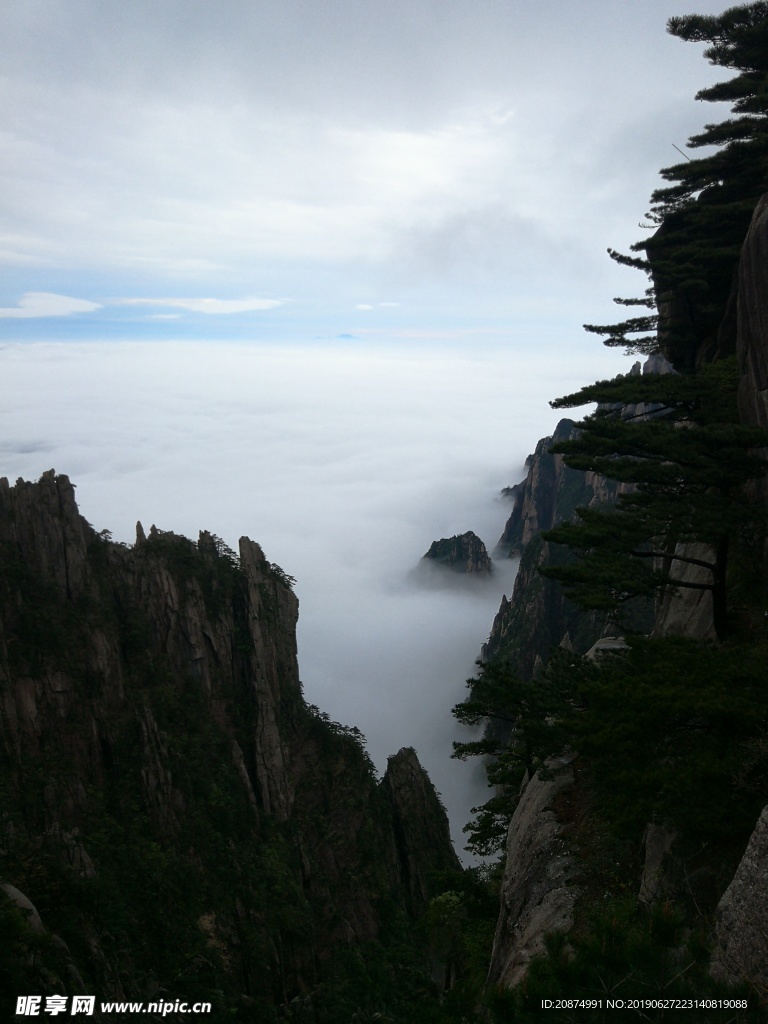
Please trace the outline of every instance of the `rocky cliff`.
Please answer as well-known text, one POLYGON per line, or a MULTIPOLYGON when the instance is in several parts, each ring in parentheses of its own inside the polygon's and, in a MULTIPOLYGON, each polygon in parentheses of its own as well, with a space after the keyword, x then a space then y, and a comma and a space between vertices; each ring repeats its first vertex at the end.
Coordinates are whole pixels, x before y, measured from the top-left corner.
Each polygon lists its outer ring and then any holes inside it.
POLYGON ((557 812, 558 798, 573 787, 573 773, 565 770, 552 779, 526 778, 508 833, 506 847, 506 866, 501 884, 500 908, 487 980, 492 984, 513 987, 523 981, 532 958, 545 954, 545 938, 552 932, 568 932, 574 924, 574 907, 579 894, 579 866, 564 837, 567 827, 557 812))
MULTIPOLYGON (((499 918, 489 979, 493 983, 514 987, 524 978, 531 957, 542 953, 547 932, 585 928, 584 910, 579 911, 578 898, 599 876, 607 890, 612 870, 599 862, 606 852, 591 845, 602 827, 594 822, 575 840, 567 834, 572 824, 561 795, 574 785, 571 772, 526 781, 510 825, 499 918)), ((583 655, 589 645, 610 630, 604 619, 569 606, 556 585, 539 577, 538 568, 557 556, 538 534, 571 516, 575 506, 613 499, 618 489, 607 481, 567 469, 559 456, 548 453, 553 441, 567 438, 574 424, 562 420, 553 438, 542 441, 528 461, 528 477, 514 489, 515 505, 500 542, 522 561, 511 600, 503 599, 483 656, 508 661, 525 679, 537 676, 552 649, 559 645, 583 655)), ((744 840, 686 843, 674 829, 651 822, 636 850, 634 891, 642 906, 652 906, 661 899, 694 902, 687 912, 698 928, 707 928, 715 949, 712 974, 731 983, 748 982, 753 994, 767 998, 768 975, 761 937, 768 933, 765 867, 768 845, 764 811, 730 885, 724 873, 738 862, 744 840)), ((743 247, 736 286, 724 314, 716 352, 709 334, 688 361, 698 364, 736 350, 739 364, 739 410, 742 423, 768 427, 768 277, 768 198, 762 198, 743 247)), ((758 526, 737 536, 732 573, 739 633, 725 647, 738 650, 738 644, 764 644, 763 608, 768 557, 758 526)), ((704 590, 679 590, 663 594, 642 632, 651 632, 655 638, 685 637, 702 644, 714 641, 711 595, 704 590)), ((766 478, 748 484, 742 500, 757 509, 768 503, 766 478)), ((589 803, 589 793, 578 786, 569 801, 589 803)), ((764 750, 765 738, 758 727, 752 746, 764 750)), ((765 780, 748 785, 765 792, 765 780)), ((625 875, 617 890, 626 885, 632 874, 625 875)), ((694 565, 685 579, 696 580, 694 565)))
POLYGON ((572 437, 575 425, 571 419, 559 421, 552 436, 539 441, 534 452, 526 461, 527 475, 514 489, 516 501, 499 539, 498 550, 520 560, 511 598, 503 597, 483 650, 483 658, 504 658, 522 677, 531 678, 546 661, 552 649, 563 643, 584 653, 606 630, 605 615, 587 614, 563 596, 559 584, 540 575, 539 567, 563 559, 562 551, 541 539, 541 533, 572 517, 577 506, 614 500, 618 487, 604 478, 571 469, 564 464, 562 456, 551 452, 552 445, 572 437))
POLYGON ((0 778, 0 916, 10 939, 0 957, 0 986, 6 995, 97 992, 101 998, 213 998, 221 1019, 276 1021, 277 1008, 299 997, 314 1021, 335 1020, 345 1005, 339 991, 349 987, 348 950, 358 948, 358 966, 404 938, 401 925, 425 908, 432 871, 459 870, 442 807, 413 751, 400 752, 379 784, 357 731, 332 722, 303 700, 296 655, 297 602, 290 577, 266 559, 259 545, 242 537, 238 556, 208 532, 196 542, 153 528, 129 548, 95 532, 79 514, 72 483, 50 471, 37 483, 0 481, 0 708, 2 715, 0 778))
POLYGON ((401 876, 406 886, 408 907, 416 915, 425 910, 434 887, 429 874, 436 872, 459 872, 461 867, 451 844, 447 817, 438 796, 412 748, 403 748, 388 760, 388 766, 381 785, 393 809, 395 836, 400 858, 401 876))
POLYGON ((493 564, 482 540, 472 530, 449 538, 443 538, 432 543, 422 560, 461 574, 472 574, 476 576, 486 576, 493 572, 493 564))
MULTIPOLYGON (((757 205, 741 254, 737 292, 737 324, 736 351, 740 372, 738 400, 740 416, 743 422, 768 429, 768 326, 768 304, 765 297, 768 293, 768 194, 757 205)), ((750 494, 763 505, 768 505, 768 480, 764 479, 750 486, 750 494)), ((768 551, 764 551, 764 557, 768 562, 768 551)))
MULTIPOLYGON (((755 829, 733 880, 718 906, 716 914, 714 971, 732 980, 748 978, 768 1003, 768 959, 765 955, 765 940, 768 932, 768 835, 766 807, 755 829)), ((736 335, 736 349, 740 373, 738 398, 740 418, 744 422, 768 429, 768 195, 764 195, 757 206, 742 250, 738 273, 736 335)), ((757 572, 763 608, 768 574, 768 542, 763 534, 762 551, 757 544, 748 553, 757 572)), ((749 485, 746 500, 764 508, 768 505, 768 477, 749 485)))

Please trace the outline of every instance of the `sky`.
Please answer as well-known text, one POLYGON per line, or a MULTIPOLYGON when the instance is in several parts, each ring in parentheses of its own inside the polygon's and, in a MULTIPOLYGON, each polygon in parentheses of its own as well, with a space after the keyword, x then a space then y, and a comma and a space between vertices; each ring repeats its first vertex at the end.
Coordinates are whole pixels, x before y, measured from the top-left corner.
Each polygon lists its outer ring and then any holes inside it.
POLYGON ((692 97, 719 74, 701 59, 701 47, 667 36, 664 22, 672 14, 721 11, 713 0, 539 0, 373 0, 231 0, 224 6, 205 0, 27 0, 5 5, 0 17, 2 109, 0 116, 0 338, 14 339, 148 337, 325 339, 345 335, 410 339, 418 331, 450 337, 459 327, 503 340, 510 328, 534 328, 555 345, 564 326, 573 331, 636 281, 604 256, 607 246, 624 248, 644 234, 639 228, 659 168, 682 159, 675 150, 712 115, 692 97))
POLYGON ((449 809, 458 846, 469 806, 487 798, 477 771, 449 760, 451 739, 459 735, 450 716, 515 568, 504 562, 485 588, 425 587, 410 574, 433 540, 473 528, 492 550, 509 512, 499 490, 522 479, 524 457, 557 423, 547 400, 628 368, 627 357, 603 347, 580 325, 622 318, 611 298, 641 292, 645 279, 607 258, 608 246, 624 251, 648 231, 641 226, 660 167, 678 162, 688 137, 726 113, 694 101, 696 91, 721 77, 694 47, 664 34, 669 15, 723 10, 710 0, 538 0, 280 0, 152 0, 26 0, 0 10, 0 475, 34 479, 51 467, 72 477, 85 518, 130 544, 137 521, 193 536, 208 528, 233 547, 246 534, 298 581, 300 665, 307 698, 338 720, 362 728, 379 771, 399 746, 415 745, 449 809))

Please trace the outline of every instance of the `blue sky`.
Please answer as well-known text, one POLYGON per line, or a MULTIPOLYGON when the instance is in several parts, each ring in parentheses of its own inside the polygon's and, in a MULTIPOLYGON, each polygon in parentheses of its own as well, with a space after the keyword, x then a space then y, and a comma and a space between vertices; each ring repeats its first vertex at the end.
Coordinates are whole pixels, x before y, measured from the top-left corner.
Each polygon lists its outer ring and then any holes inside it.
POLYGON ((509 341, 532 324, 555 350, 563 327, 576 334, 584 320, 601 321, 614 296, 643 285, 604 256, 608 245, 624 249, 636 238, 659 167, 679 160, 675 150, 714 113, 692 99, 715 76, 696 47, 665 35, 665 20, 674 13, 720 11, 720 3, 671 0, 541 0, 392 0, 376 4, 347 0, 233 0, 222 6, 203 0, 67 0, 6 4, 0 17, 3 105, 0 120, 0 339, 9 340, 146 338, 323 339, 339 336, 450 339, 457 329, 509 341))

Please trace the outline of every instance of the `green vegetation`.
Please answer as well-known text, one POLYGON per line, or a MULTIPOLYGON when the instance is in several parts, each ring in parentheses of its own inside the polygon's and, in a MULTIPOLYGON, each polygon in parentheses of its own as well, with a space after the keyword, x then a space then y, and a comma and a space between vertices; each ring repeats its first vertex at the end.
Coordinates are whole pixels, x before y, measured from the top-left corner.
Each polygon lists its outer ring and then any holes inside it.
POLYGON ((600 608, 617 614, 626 602, 664 588, 707 590, 712 594, 714 630, 722 640, 728 631, 727 577, 729 552, 744 530, 754 526, 761 513, 744 500, 744 483, 764 473, 767 465, 760 448, 768 444, 767 432, 739 424, 736 412, 737 369, 733 358, 703 367, 694 377, 669 374, 624 377, 612 382, 602 382, 552 403, 558 407, 598 402, 597 411, 578 425, 578 437, 554 446, 571 468, 591 471, 633 487, 609 507, 578 507, 577 518, 543 534, 545 540, 565 545, 580 556, 580 561, 542 568, 543 574, 562 582, 569 597, 588 608, 600 608), (691 566, 704 570, 693 580, 681 571, 691 566))
MULTIPOLYGON (((713 146, 714 153, 661 171, 669 185, 654 192, 649 219, 656 232, 626 256, 611 252, 616 262, 645 272, 651 283, 642 298, 615 300, 648 311, 616 325, 586 325, 609 344, 644 353, 663 352, 680 373, 633 375, 595 384, 551 403, 557 409, 597 403, 573 437, 552 447, 571 470, 595 473, 620 486, 616 501, 562 511, 562 523, 530 544, 544 577, 590 614, 621 625, 627 645, 588 658, 563 648, 552 652, 546 665, 521 677, 514 646, 526 640, 525 598, 540 612, 551 596, 531 586, 509 622, 501 657, 481 666, 467 702, 453 710, 467 724, 489 723, 482 741, 457 745, 456 756, 484 756, 494 795, 469 828, 475 848, 487 851, 500 846, 525 773, 556 774, 564 751, 576 779, 572 797, 562 807, 569 850, 580 865, 581 894, 571 934, 550 936, 547 955, 532 964, 524 984, 514 991, 488 993, 487 1019, 495 1024, 541 1020, 543 998, 603 999, 603 1007, 550 1009, 546 1016, 562 1022, 614 1019, 606 997, 748 998, 751 1008, 697 1009, 696 1020, 719 1022, 758 1020, 765 1015, 753 989, 733 990, 714 982, 708 972, 713 912, 768 798, 768 695, 765 685, 765 508, 751 498, 753 481, 765 473, 768 434, 740 424, 736 407, 735 310, 730 302, 738 256, 754 209, 768 184, 768 3, 733 7, 718 17, 687 16, 670 19, 669 32, 684 40, 706 42, 709 62, 737 71, 736 77, 700 92, 699 100, 731 102, 733 116, 689 140, 693 148, 713 146), (707 591, 711 601, 712 642, 669 636, 652 638, 633 606, 687 590, 707 591), (665 876, 665 897, 651 911, 637 904, 646 827, 653 823, 677 838, 665 876)), ((685 1012, 645 1007, 639 1019, 658 1021, 686 1020, 685 1012)), ((568 606, 559 598, 562 636, 568 606)))
POLYGON ((570 712, 560 723, 570 742, 585 758, 587 774, 603 815, 619 836, 639 839, 647 822, 654 821, 698 840, 747 839, 768 795, 766 765, 755 758, 756 746, 768 728, 768 695, 764 683, 764 647, 740 643, 716 647, 677 637, 664 639, 629 638, 626 651, 605 651, 594 661, 583 661, 575 671, 564 656, 556 659, 549 673, 570 690, 570 712))
MULTIPOLYGON (((548 1010, 551 1022, 614 1020, 608 997, 750 998, 753 1010, 697 1010, 696 1020, 726 1024, 760 1019, 753 993, 718 985, 709 977, 707 937, 715 904, 768 797, 768 693, 765 684, 764 510, 748 503, 744 486, 765 472, 766 433, 739 424, 735 401, 738 373, 733 359, 711 360, 749 217, 768 180, 768 2, 736 6, 717 18, 691 15, 669 21, 673 36, 708 43, 707 59, 738 74, 699 93, 700 100, 731 102, 733 116, 689 140, 715 153, 661 171, 669 184, 652 195, 653 236, 614 258, 651 279, 643 298, 616 300, 649 311, 619 324, 586 328, 631 351, 664 351, 682 374, 632 376, 592 385, 553 403, 556 409, 598 403, 575 437, 554 446, 569 468, 562 491, 564 523, 529 544, 527 558, 554 554, 527 595, 544 607, 557 583, 584 608, 626 623, 628 608, 665 590, 709 591, 716 642, 629 635, 625 647, 589 658, 560 647, 542 668, 523 677, 506 656, 482 664, 455 716, 464 725, 488 724, 483 740, 455 744, 454 757, 485 757, 492 796, 468 827, 470 848, 486 856, 500 851, 525 775, 555 776, 565 755, 577 778, 566 841, 581 866, 582 893, 572 934, 550 936, 548 950, 516 991, 487 991, 485 978, 497 915, 500 864, 434 879, 427 911, 415 922, 388 874, 393 811, 379 790, 360 730, 339 725, 295 694, 280 693, 273 711, 297 766, 290 819, 267 811, 267 799, 251 785, 265 721, 253 690, 264 681, 253 666, 252 599, 267 636, 296 581, 270 562, 254 592, 238 557, 219 538, 205 533, 198 544, 155 530, 125 570, 126 552, 95 532, 89 539, 90 589, 72 600, 53 579, 36 575, 11 543, 0 546, 0 593, 10 670, 40 714, 23 761, 8 741, 0 762, 0 868, 39 908, 47 931, 37 933, 17 906, 0 892, 0 996, 53 991, 79 967, 86 992, 123 986, 132 992, 214 1002, 211 1024, 229 1021, 330 1024, 520 1024, 540 1018, 542 998, 604 999, 601 1008, 548 1010), (214 679, 200 677, 195 656, 176 663, 147 604, 158 595, 120 585, 121 571, 169 582, 168 616, 192 607, 230 630, 209 662, 214 679), (677 834, 677 864, 669 879, 670 896, 649 911, 636 903, 644 834, 649 822, 677 834), (615 481, 622 493, 610 507, 584 506, 584 471, 615 481), (120 700, 103 685, 108 667, 119 681, 120 700), (59 819, 62 807, 73 824, 65 836, 59 819), (83 655, 96 635, 99 655, 83 655), (73 769, 73 750, 89 772, 73 769)), ((517 608, 507 654, 551 623, 527 622, 517 608)), ((645 1020, 694 1019, 651 1007, 645 1020)))
POLYGON ((566 739, 558 723, 565 708, 564 695, 555 688, 549 675, 533 680, 517 679, 501 661, 478 662, 478 676, 467 681, 471 693, 467 699, 453 708, 453 715, 464 725, 487 724, 483 738, 477 741, 454 742, 454 757, 463 760, 473 756, 488 758, 486 769, 489 786, 496 792, 483 806, 471 809, 478 817, 463 828, 469 834, 468 849, 481 856, 490 856, 502 848, 516 801, 512 794, 518 793, 525 774, 545 771, 546 758, 562 749, 566 739))
POLYGON ((134 551, 114 545, 106 535, 89 535, 85 595, 75 598, 7 543, 0 547, 0 597, 12 685, 35 695, 39 730, 22 740, 20 761, 6 743, 0 756, 0 873, 36 904, 45 931, 35 933, 20 910, 0 891, 0 1008, 10 1020, 18 993, 93 992, 105 998, 117 988, 136 1000, 161 990, 167 1000, 212 1001, 212 1023, 308 1020, 320 1024, 389 1020, 395 1024, 474 1022, 479 964, 487 957, 496 913, 490 885, 453 872, 430 887, 438 901, 421 924, 406 912, 405 882, 400 881, 391 800, 377 784, 363 735, 304 703, 286 665, 269 663, 292 627, 291 579, 277 566, 262 562, 262 579, 255 588, 235 555, 213 535, 203 534, 199 544, 156 531, 134 551), (274 709, 293 788, 290 818, 266 810, 254 774, 263 705, 253 696, 266 667, 281 677, 274 709), (212 645, 203 670, 187 636, 199 619, 212 645), (249 628, 255 607, 266 650, 259 651, 249 628), (445 944, 448 917, 454 940, 445 944), (167 625, 178 615, 182 629, 167 625))
POLYGON ((708 126, 687 143, 692 149, 714 147, 716 152, 662 169, 662 177, 673 184, 653 192, 648 220, 658 229, 651 237, 630 247, 645 256, 630 257, 608 250, 617 262, 642 270, 652 281, 643 298, 614 300, 622 305, 645 307, 653 312, 610 325, 585 325, 587 330, 605 336, 605 344, 645 353, 656 351, 660 343, 678 370, 692 368, 703 343, 711 348, 725 309, 741 247, 752 213, 768 183, 768 6, 764 1, 729 8, 720 16, 689 15, 670 18, 667 31, 682 40, 709 44, 703 54, 710 63, 738 72, 736 76, 700 91, 695 98, 709 102, 730 102, 733 117, 708 126))
POLYGON ((548 942, 548 956, 532 964, 525 985, 513 991, 494 993, 491 998, 491 1020, 496 1024, 532 1024, 542 1019, 542 1000, 552 1000, 545 1017, 561 1024, 616 1020, 616 1015, 654 1022, 674 1022, 692 1019, 710 1024, 742 1024, 764 1020, 764 1013, 747 985, 735 988, 718 983, 708 974, 709 952, 704 934, 692 930, 680 912, 665 902, 648 913, 639 911, 633 901, 616 900, 593 911, 584 930, 567 938, 553 935, 548 942), (610 1007, 609 1000, 628 1002, 641 999, 653 1001, 670 1000, 700 1000, 704 1005, 679 1009, 658 1003, 631 1009, 610 1007), (564 999, 585 1001, 583 1006, 566 1007, 556 1002, 564 999), (727 1000, 730 1005, 720 1008, 714 1000, 727 1000))

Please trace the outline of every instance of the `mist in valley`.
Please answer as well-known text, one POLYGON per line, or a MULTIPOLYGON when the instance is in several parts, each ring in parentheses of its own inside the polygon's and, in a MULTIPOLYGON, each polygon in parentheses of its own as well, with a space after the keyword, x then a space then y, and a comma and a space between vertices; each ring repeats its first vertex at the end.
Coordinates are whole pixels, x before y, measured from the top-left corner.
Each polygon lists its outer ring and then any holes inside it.
POLYGON ((136 521, 196 538, 206 528, 236 549, 239 536, 248 535, 297 582, 299 663, 306 699, 339 722, 361 728, 378 771, 403 746, 414 746, 448 809, 457 850, 463 847, 462 829, 474 805, 488 798, 481 766, 451 760, 452 740, 461 737, 450 708, 462 698, 503 593, 511 593, 515 563, 501 558, 489 579, 448 578, 445 586, 414 571, 433 540, 473 530, 492 552, 512 505, 499 492, 524 476, 524 459, 539 437, 551 433, 556 420, 547 399, 577 385, 588 372, 582 356, 560 362, 555 377, 534 366, 534 357, 493 346, 447 350, 327 343, 291 347, 235 343, 18 344, 0 348, 2 465, 7 476, 35 479, 51 467, 73 479, 82 512, 97 530, 110 529, 116 541, 134 543, 136 521))
MULTIPOLYGON (((449 759, 457 727, 451 716, 515 570, 507 561, 482 585, 431 586, 412 572, 433 540, 473 530, 492 552, 510 509, 499 492, 522 478, 524 458, 557 421, 546 402, 629 366, 584 334, 580 324, 614 319, 613 295, 626 293, 626 270, 605 257, 606 246, 628 251, 657 173, 707 115, 692 97, 716 72, 663 31, 680 2, 472 3, 370 5, 234 2, 223 12, 200 0, 149 6, 41 3, 6 5, 0 17, 9 101, 2 112, 4 272, 0 296, 0 474, 35 479, 52 467, 76 482, 82 512, 94 526, 132 544, 137 520, 195 538, 207 528, 233 547, 247 534, 298 583, 300 667, 307 699, 338 721, 361 728, 378 771, 401 746, 414 745, 448 807, 458 847, 470 807, 486 797, 481 768, 449 759)), ((703 13, 720 11, 716 0, 701 0, 703 13)))

